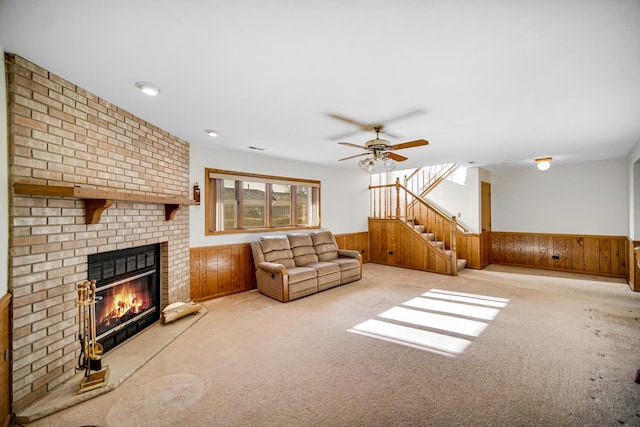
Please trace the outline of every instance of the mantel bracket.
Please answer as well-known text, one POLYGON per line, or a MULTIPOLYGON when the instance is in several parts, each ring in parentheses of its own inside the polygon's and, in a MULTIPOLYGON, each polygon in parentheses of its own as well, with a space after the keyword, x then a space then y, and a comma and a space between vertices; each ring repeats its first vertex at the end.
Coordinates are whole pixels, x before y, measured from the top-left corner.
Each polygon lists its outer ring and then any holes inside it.
POLYGON ((175 215, 176 211, 182 206, 179 204, 165 204, 165 218, 167 221, 172 220, 175 215))
POLYGON ((114 200, 108 199, 85 199, 85 206, 86 224, 95 224, 99 223, 103 211, 110 207, 114 202, 114 200))

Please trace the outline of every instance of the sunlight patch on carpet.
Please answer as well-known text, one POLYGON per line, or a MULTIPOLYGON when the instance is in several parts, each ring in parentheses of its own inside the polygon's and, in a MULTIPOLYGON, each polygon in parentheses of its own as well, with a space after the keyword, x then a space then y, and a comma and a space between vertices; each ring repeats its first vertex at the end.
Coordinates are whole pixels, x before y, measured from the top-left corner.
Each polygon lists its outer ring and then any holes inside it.
POLYGON ((463 353, 472 342, 471 339, 476 338, 489 326, 488 322, 494 320, 501 308, 505 308, 510 299, 437 289, 433 289, 425 293, 377 315, 378 319, 370 319, 351 328, 347 331, 354 333, 449 356, 455 356, 463 353))
POLYGON ((484 307, 472 306, 468 304, 456 303, 437 300, 426 298, 416 297, 402 304, 404 305, 420 309, 446 313, 485 320, 492 320, 496 317, 500 310, 492 308, 484 307))
POLYGON ((400 307, 395 307, 378 315, 378 317, 394 320, 405 323, 448 332, 476 337, 480 335, 488 325, 482 322, 446 315, 427 312, 400 307))

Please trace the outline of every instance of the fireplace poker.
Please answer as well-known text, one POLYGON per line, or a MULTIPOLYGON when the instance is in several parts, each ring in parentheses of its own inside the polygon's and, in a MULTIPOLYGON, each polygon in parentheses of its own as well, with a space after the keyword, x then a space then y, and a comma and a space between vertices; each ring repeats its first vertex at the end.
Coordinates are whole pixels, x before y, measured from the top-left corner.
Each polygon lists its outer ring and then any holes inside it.
POLYGON ((88 346, 89 346, 88 338, 89 340, 87 312, 88 298, 88 289, 90 282, 84 281, 77 285, 78 299, 76 304, 79 308, 79 318, 78 322, 79 328, 78 338, 80 342, 82 349, 78 359, 78 365, 75 370, 87 369, 88 346))
POLYGON ((96 302, 102 298, 96 295, 96 280, 87 281, 77 284, 78 299, 75 304, 79 309, 79 321, 78 319, 79 331, 78 338, 81 343, 82 349, 76 370, 85 370, 84 377, 81 381, 78 393, 89 391, 97 388, 106 386, 110 370, 108 366, 102 370, 101 360, 101 356, 103 352, 103 348, 101 344, 97 342, 96 331, 96 302), (99 372, 91 374, 92 369, 99 372))
POLYGON ((101 370, 101 357, 103 349, 101 344, 97 343, 96 328, 95 303, 97 299, 96 294, 96 281, 95 279, 90 282, 91 290, 91 305, 89 305, 90 321, 90 337, 89 360, 90 369, 97 370, 97 371, 101 370))
POLYGON ((98 298, 96 295, 96 279, 89 281, 84 281, 77 285, 78 291, 78 300, 76 304, 79 308, 79 333, 78 338, 81 343, 82 349, 76 370, 85 370, 85 376, 89 376, 91 370, 101 371, 101 365, 102 345, 97 342, 95 320, 95 303, 98 298))

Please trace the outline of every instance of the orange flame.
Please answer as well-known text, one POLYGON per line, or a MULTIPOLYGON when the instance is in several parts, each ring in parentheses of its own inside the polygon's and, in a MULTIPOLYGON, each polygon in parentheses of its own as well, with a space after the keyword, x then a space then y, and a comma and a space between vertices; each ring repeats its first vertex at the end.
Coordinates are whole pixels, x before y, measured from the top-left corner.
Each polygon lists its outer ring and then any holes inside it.
POLYGON ((111 320, 116 320, 125 315, 138 314, 144 310, 144 301, 141 297, 137 295, 134 287, 128 283, 120 287, 119 291, 111 296, 110 300, 107 305, 103 308, 103 315, 101 320, 105 320, 108 322, 111 320))

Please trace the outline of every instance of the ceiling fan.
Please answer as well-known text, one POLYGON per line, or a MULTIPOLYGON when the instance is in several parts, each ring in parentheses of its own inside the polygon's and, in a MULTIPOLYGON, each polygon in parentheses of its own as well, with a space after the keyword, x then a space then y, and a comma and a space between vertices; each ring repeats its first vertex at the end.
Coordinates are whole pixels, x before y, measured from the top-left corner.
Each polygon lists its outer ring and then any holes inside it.
POLYGON ((395 170, 395 162, 401 162, 407 160, 407 157, 395 153, 392 151, 427 145, 428 141, 422 139, 391 145, 388 140, 378 138, 379 134, 382 130, 383 126, 376 126, 372 129, 376 132, 376 138, 368 141, 362 146, 346 142, 339 142, 338 144, 365 150, 366 152, 340 159, 341 161, 363 156, 369 156, 359 162, 360 167, 369 173, 373 168, 375 161, 382 161, 384 166, 388 170, 395 170))
POLYGON ((331 139, 341 139, 353 135, 362 131, 366 132, 377 127, 381 128, 379 133, 383 133, 388 136, 394 138, 398 138, 398 136, 392 134, 384 129, 383 123, 389 123, 407 119, 413 116, 423 114, 422 110, 417 109, 379 122, 365 122, 353 119, 340 114, 334 114, 336 113, 329 114, 329 117, 351 124, 356 126, 357 130, 348 132, 343 134, 331 137, 331 139))

